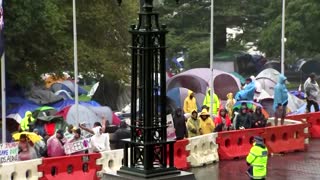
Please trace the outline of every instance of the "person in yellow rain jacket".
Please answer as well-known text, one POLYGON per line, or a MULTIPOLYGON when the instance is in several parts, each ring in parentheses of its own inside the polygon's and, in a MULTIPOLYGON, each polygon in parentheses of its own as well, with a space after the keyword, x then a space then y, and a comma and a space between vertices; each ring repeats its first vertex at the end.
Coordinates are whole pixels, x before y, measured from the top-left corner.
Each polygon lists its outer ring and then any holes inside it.
POLYGON ((227 94, 227 101, 225 106, 226 110, 227 108, 228 114, 230 118, 233 117, 233 107, 236 102, 236 101, 233 97, 233 92, 232 94, 231 92, 227 94))
POLYGON ((248 170, 247 171, 248 176, 252 179, 257 179, 264 180, 267 174, 268 151, 267 147, 265 145, 262 137, 256 136, 255 135, 254 140, 253 146, 251 149, 247 157, 246 158, 247 164, 250 166, 248 170))
POLYGON ((188 96, 186 97, 184 101, 184 105, 183 107, 184 113, 189 113, 191 114, 194 109, 197 109, 196 99, 193 92, 189 90, 188 92, 188 96))
MULTIPOLYGON (((217 115, 218 111, 220 107, 220 101, 218 97, 214 92, 213 94, 213 109, 212 111, 214 115, 217 115)), ((205 97, 203 103, 203 105, 205 105, 210 108, 211 104, 210 89, 208 89, 205 97)))
POLYGON ((201 135, 208 134, 213 132, 215 128, 215 125, 213 121, 210 117, 210 115, 207 111, 206 109, 203 109, 201 113, 200 114, 200 126, 199 131, 201 135))
POLYGON ((20 124, 20 129, 23 131, 29 131, 29 124, 35 121, 36 120, 32 117, 32 113, 31 111, 27 111, 25 114, 25 116, 22 120, 20 124))
POLYGON ((193 110, 191 116, 187 121, 187 124, 186 124, 188 131, 188 136, 189 138, 194 137, 200 135, 199 129, 200 123, 200 118, 198 116, 197 110, 193 110))

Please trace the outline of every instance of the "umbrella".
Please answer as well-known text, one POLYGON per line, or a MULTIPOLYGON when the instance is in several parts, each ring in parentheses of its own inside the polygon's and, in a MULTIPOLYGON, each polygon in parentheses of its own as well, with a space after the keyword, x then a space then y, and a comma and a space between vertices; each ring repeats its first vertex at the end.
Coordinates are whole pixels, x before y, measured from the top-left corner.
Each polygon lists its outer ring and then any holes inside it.
POLYGON ((233 109, 237 109, 235 108, 239 109, 241 108, 241 104, 244 103, 246 103, 248 108, 254 111, 256 108, 257 107, 261 107, 261 110, 265 117, 268 118, 269 118, 269 114, 268 113, 263 107, 261 104, 251 101, 238 101, 234 104, 233 109))
POLYGON ((38 142, 42 140, 41 136, 38 135, 32 132, 23 132, 19 133, 13 134, 13 138, 16 142, 17 141, 19 140, 21 135, 24 134, 30 139, 28 140, 30 140, 34 143, 38 142))
POLYGON ((55 115, 57 112, 58 111, 54 108, 49 106, 44 106, 37 108, 34 112, 33 110, 32 116, 37 119, 37 118, 42 117, 55 115))

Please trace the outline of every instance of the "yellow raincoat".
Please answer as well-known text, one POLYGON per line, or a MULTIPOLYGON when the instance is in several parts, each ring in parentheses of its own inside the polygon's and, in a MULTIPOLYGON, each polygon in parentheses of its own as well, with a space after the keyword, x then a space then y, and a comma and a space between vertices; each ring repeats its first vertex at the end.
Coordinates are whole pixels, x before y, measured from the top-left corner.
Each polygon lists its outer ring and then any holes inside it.
MULTIPOLYGON (((218 96, 214 93, 213 96, 213 111, 212 111, 214 115, 217 115, 218 109, 219 111, 220 103, 218 96)), ((209 88, 204 99, 203 104, 204 105, 205 105, 210 108, 211 104, 211 98, 209 93, 210 91, 210 90, 209 88)))
POLYGON ((215 125, 213 121, 210 117, 210 115, 207 111, 206 109, 203 109, 200 115, 200 133, 203 135, 204 134, 208 134, 213 132, 215 128, 215 125), (204 115, 208 117, 204 120, 201 118, 201 116, 205 116, 204 115))
POLYGON ((196 99, 194 96, 191 100, 190 97, 190 96, 193 92, 189 90, 188 92, 188 96, 186 97, 184 101, 184 105, 183 107, 184 113, 193 113, 191 112, 195 109, 197 109, 196 99))
POLYGON ((20 126, 22 130, 23 131, 27 131, 29 130, 29 126, 28 126, 31 121, 32 122, 36 121, 35 120, 32 116, 32 112, 31 111, 27 111, 25 114, 25 116, 22 120, 20 124, 20 126), (30 118, 30 122, 29 121, 30 118))

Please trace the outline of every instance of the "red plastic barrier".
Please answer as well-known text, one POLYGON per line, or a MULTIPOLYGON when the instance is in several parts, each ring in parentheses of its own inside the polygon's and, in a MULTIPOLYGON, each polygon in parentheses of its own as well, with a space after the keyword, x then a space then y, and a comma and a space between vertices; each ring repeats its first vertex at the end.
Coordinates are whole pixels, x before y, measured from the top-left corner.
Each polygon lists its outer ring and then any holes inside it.
POLYGON ((250 129, 242 130, 230 131, 220 132, 219 131, 218 136, 216 141, 219 146, 218 151, 220 160, 229 160, 233 159, 247 156, 252 146, 254 136, 261 135, 264 131, 264 129, 260 128, 258 129, 250 129))
POLYGON ((304 141, 305 139, 304 128, 308 126, 307 124, 293 124, 295 125, 274 126, 265 128, 265 132, 262 135, 265 141, 266 146, 268 147, 269 153, 283 153, 296 151, 301 150, 305 150, 305 146, 304 141))
POLYGON ((96 165, 96 160, 100 158, 102 154, 95 153, 93 154, 84 154, 78 155, 66 156, 47 158, 43 158, 42 165, 38 166, 38 172, 42 172, 44 174, 40 180, 63 180, 67 179, 86 180, 90 179, 91 180, 98 180, 96 173, 101 170, 101 166, 96 165))
POLYGON ((311 138, 320 138, 320 112, 317 112, 313 113, 309 113, 297 115, 288 116, 287 119, 290 119, 302 121, 302 119, 306 119, 307 121, 310 125, 309 129, 309 133, 311 138))
MULTIPOLYGON (((178 169, 184 170, 189 169, 190 165, 187 161, 187 157, 188 157, 190 153, 186 150, 186 146, 189 144, 189 140, 187 139, 182 139, 184 140, 179 140, 175 142, 174 147, 174 166, 178 169)), ((167 163, 169 163, 169 153, 167 150, 167 163)), ((169 146, 167 148, 169 151, 169 146)))

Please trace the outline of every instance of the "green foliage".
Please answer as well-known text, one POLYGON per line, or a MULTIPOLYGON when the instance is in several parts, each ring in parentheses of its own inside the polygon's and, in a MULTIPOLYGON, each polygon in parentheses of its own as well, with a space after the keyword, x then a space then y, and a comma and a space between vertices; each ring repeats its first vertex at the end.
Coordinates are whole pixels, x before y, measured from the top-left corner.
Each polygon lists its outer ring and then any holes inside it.
MULTIPOLYGON (((4 1, 5 21, 5 44, 8 72, 21 84, 25 83, 27 78, 34 80, 39 79, 39 75, 46 72, 50 72, 73 71, 73 48, 72 1, 38 0, 13 0, 11 1, 4 1)), ((128 79, 128 70, 127 66, 130 57, 128 56, 130 39, 128 28, 133 21, 138 8, 137 2, 125 2, 120 8, 117 4, 116 0, 104 1, 106 0, 94 0, 90 1, 78 0, 77 5, 78 60, 79 64, 79 72, 92 72, 102 74, 108 77, 125 80, 128 79)))

